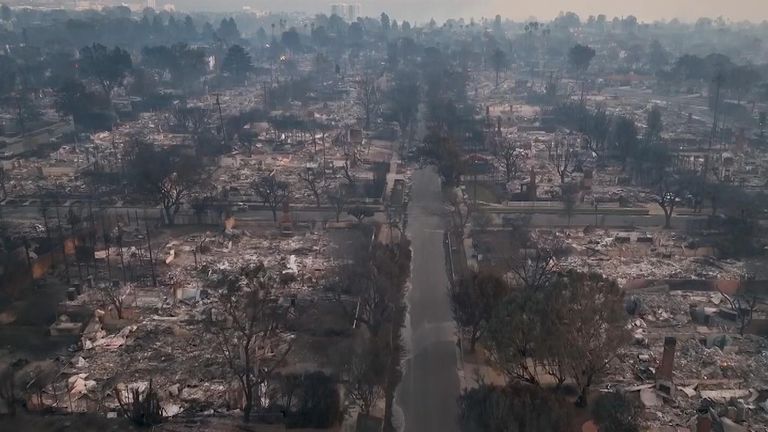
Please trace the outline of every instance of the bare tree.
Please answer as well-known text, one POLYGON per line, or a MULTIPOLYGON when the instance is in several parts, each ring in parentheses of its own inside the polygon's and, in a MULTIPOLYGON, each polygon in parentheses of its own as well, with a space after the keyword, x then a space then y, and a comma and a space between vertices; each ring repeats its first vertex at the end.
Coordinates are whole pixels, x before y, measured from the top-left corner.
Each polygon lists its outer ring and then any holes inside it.
POLYGON ((511 278, 509 295, 499 302, 487 324, 487 347, 492 362, 510 379, 523 381, 536 385, 540 384, 541 375, 546 374, 552 375, 559 382, 563 382, 561 368, 552 367, 549 348, 566 343, 555 330, 559 329, 550 322, 556 314, 559 303, 552 303, 548 301, 554 283, 558 277, 556 255, 560 243, 539 246, 532 250, 524 249, 510 263, 511 278), (553 342, 544 345, 545 340, 553 342))
POLYGON ((558 268, 556 254, 563 248, 563 243, 559 241, 553 241, 538 246, 533 249, 529 249, 521 250, 516 256, 511 259, 510 266, 510 270, 514 278, 512 282, 515 285, 519 285, 525 288, 538 291, 543 289, 549 285, 556 277, 558 268))
POLYGON ((301 182, 305 185, 307 189, 313 196, 315 200, 316 206, 318 209, 321 205, 321 198, 324 190, 322 179, 319 177, 314 169, 307 169, 306 171, 298 173, 298 177, 301 182))
POLYGON ((535 285, 519 285, 499 307, 489 325, 488 335, 490 356, 496 366, 510 378, 540 385, 542 376, 551 376, 560 385, 570 378, 577 386, 579 393, 578 404, 583 406, 587 404, 586 396, 589 389, 601 375, 627 339, 626 316, 623 307, 623 294, 616 282, 593 273, 583 273, 571 270, 553 275, 548 283, 532 289, 535 285))
POLYGON ((340 220, 340 217, 345 208, 347 204, 347 198, 343 188, 339 187, 336 191, 327 195, 330 202, 334 208, 337 224, 340 220))
POLYGON ((493 155, 501 166, 504 172, 506 181, 508 183, 520 172, 521 164, 525 157, 525 153, 514 144, 510 139, 502 137, 498 140, 493 155))
POLYGON ((43 225, 46 233, 46 237, 47 237, 49 241, 51 237, 49 227, 48 219, 50 211, 50 204, 48 200, 42 199, 40 203, 40 207, 38 209, 40 215, 42 216, 44 225, 43 225))
POLYGON ((156 150, 149 144, 140 144, 130 161, 128 170, 129 180, 135 191, 160 204, 163 210, 163 215, 167 223, 172 225, 185 200, 205 184, 206 172, 198 159, 191 156, 178 155, 168 150, 156 150))
POLYGON ((371 121, 372 117, 377 113, 380 107, 380 103, 379 90, 376 81, 376 77, 372 74, 366 71, 358 82, 357 102, 363 111, 365 118, 365 128, 366 130, 370 129, 371 121))
POLYGON ((238 140, 242 147, 243 147, 247 150, 249 157, 253 156, 254 148, 255 150, 259 137, 259 133, 248 129, 244 129, 238 133, 238 140))
POLYGON ((7 411, 11 416, 15 415, 19 396, 17 392, 16 379, 16 370, 13 366, 9 365, 0 369, 0 398, 5 402, 7 411))
POLYGON ((390 322, 401 305, 404 285, 409 273, 410 259, 410 250, 406 248, 409 242, 404 238, 399 245, 384 245, 376 242, 366 249, 362 249, 354 255, 354 260, 338 268, 335 273, 332 284, 334 293, 347 314, 353 316, 356 321, 364 324, 371 334, 376 335, 390 322), (357 305, 354 311, 347 309, 344 297, 357 299, 357 305))
POLYGON ((657 189, 657 193, 655 200, 664 213, 665 219, 664 229, 671 229, 671 220, 675 210, 682 196, 682 190, 677 182, 677 180, 665 177, 658 182, 657 189))
POLYGON ((277 223, 277 211, 282 205, 288 201, 289 197, 289 187, 286 182, 278 180, 273 173, 272 175, 265 176, 252 184, 255 193, 272 212, 274 222, 277 223))
POLYGON ((364 219, 375 216, 373 210, 367 207, 361 206, 355 206, 350 208, 347 213, 355 218, 359 223, 363 223, 364 219))
POLYGON ((463 233, 473 214, 474 207, 471 202, 466 201, 462 199, 462 193, 458 188, 449 192, 448 200, 454 211, 455 219, 457 226, 460 230, 463 233))
POLYGON ((542 330, 550 326, 544 325, 550 318, 549 304, 544 300, 548 295, 557 276, 557 264, 554 248, 541 246, 531 251, 522 251, 510 262, 511 281, 512 289, 509 295, 498 305, 488 323, 487 336, 488 340, 487 347, 492 362, 509 378, 539 385, 540 374, 545 373, 544 362, 548 353, 536 351, 538 345, 543 338, 542 330))
POLYGON ((209 127, 211 117, 209 110, 201 106, 179 106, 170 111, 170 121, 171 125, 181 132, 190 134, 196 142, 199 138, 209 127))
POLYGON ((290 343, 281 343, 280 326, 286 313, 278 303, 278 298, 273 291, 273 284, 261 266, 256 269, 244 268, 238 274, 230 278, 225 288, 218 294, 214 307, 215 314, 221 319, 212 319, 207 328, 216 337, 217 347, 223 357, 227 367, 233 373, 244 396, 243 417, 245 422, 249 422, 254 409, 261 407, 263 386, 286 357, 291 349, 290 343))
POLYGON ((569 177, 578 163, 577 153, 575 147, 573 137, 567 136, 563 139, 559 139, 555 138, 553 145, 554 153, 552 156, 552 161, 559 176, 561 184, 566 182, 566 177, 569 177))
POLYGON ((596 273, 583 273, 571 270, 561 276, 554 287, 551 302, 561 302, 554 323, 560 327, 563 337, 562 341, 567 341, 567 348, 554 354, 564 355, 562 361, 579 391, 578 405, 583 406, 587 405, 587 392, 605 370, 610 361, 614 359, 618 351, 629 339, 626 323, 627 317, 624 308, 624 295, 616 282, 596 273))
MULTIPOLYGON (((737 320, 739 324, 739 333, 742 337, 746 329, 752 321, 754 311, 757 305, 757 296, 753 294, 751 296, 744 293, 738 293, 733 296, 731 296, 721 291, 719 291, 729 304, 731 308, 736 314, 737 320)), ((741 286, 739 291, 744 290, 741 286)))
POLYGON ((5 200, 8 196, 7 189, 8 175, 4 167, 0 166, 0 201, 1 201, 5 200))
POLYGON ((384 397, 384 389, 386 369, 386 361, 382 346, 376 343, 377 339, 371 339, 368 346, 360 352, 353 356, 349 372, 349 379, 346 385, 347 391, 350 396, 358 405, 363 414, 369 415, 372 409, 379 400, 384 397))
POLYGON ((579 190, 579 186, 575 183, 566 183, 561 185, 561 199, 563 206, 563 210, 568 219, 568 227, 571 223, 571 219, 575 212, 578 200, 579 190))
POLYGON ((141 426, 154 426, 162 423, 163 417, 163 410, 160 404, 160 399, 157 391, 154 387, 151 379, 148 387, 143 395, 139 388, 134 388, 129 392, 130 396, 130 400, 124 400, 121 390, 115 389, 116 398, 124 416, 130 419, 135 424, 141 426))
POLYGON ((342 168, 342 174, 345 180, 348 182, 349 186, 354 186, 355 182, 355 177, 353 173, 351 171, 350 158, 346 156, 344 164, 342 168))
POLYGON ((108 281, 104 283, 99 283, 95 285, 101 297, 101 301, 113 307, 119 320, 124 318, 124 309, 126 296, 122 285, 118 283, 113 283, 113 281, 108 281))

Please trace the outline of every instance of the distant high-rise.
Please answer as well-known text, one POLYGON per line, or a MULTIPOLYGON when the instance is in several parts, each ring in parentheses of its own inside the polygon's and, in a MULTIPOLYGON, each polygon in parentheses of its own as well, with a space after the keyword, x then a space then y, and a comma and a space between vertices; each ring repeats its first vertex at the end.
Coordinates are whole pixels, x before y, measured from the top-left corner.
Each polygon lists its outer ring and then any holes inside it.
POLYGON ((336 15, 342 18, 348 22, 355 22, 360 15, 361 8, 359 4, 331 4, 331 15, 336 15))
POLYGON ((357 19, 360 15, 360 5, 358 4, 348 4, 347 7, 347 18, 349 22, 352 22, 357 20, 357 19))
POLYGON ((147 0, 146 3, 146 7, 148 8, 155 9, 157 8, 157 4, 156 0, 147 0))
POLYGON ((331 15, 336 15, 340 17, 344 18, 345 14, 345 9, 343 4, 332 4, 331 7, 331 15))

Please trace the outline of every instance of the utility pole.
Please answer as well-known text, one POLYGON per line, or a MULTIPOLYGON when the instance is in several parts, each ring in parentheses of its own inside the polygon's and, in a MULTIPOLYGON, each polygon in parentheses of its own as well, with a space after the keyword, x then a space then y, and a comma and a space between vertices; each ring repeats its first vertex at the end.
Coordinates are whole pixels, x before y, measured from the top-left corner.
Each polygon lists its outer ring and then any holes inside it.
POLYGON ((64 265, 67 284, 71 284, 71 280, 68 265, 66 253, 65 239, 61 223, 59 209, 58 204, 56 207, 56 213, 58 225, 59 232, 61 240, 61 247, 62 257, 64 265))
POLYGON ((222 133, 223 140, 226 144, 227 139, 225 127, 224 125, 222 112, 220 100, 220 93, 215 93, 216 99, 216 104, 218 108, 219 119, 220 121, 220 126, 222 133))
POLYGON ((717 72, 713 80, 716 88, 712 130, 710 136, 707 153, 705 157, 704 170, 703 176, 706 181, 709 174, 710 161, 712 148, 717 134, 718 126, 719 109, 720 93, 721 87, 725 80, 725 77, 722 72, 717 72))
POLYGON ((110 247, 112 242, 111 235, 108 231, 106 220, 103 211, 100 215, 103 241, 106 253, 106 262, 107 280, 108 284, 112 282, 111 274, 110 255, 110 247))
POLYGON ((30 255, 30 245, 28 239, 24 236, 23 241, 25 251, 27 264, 31 280, 34 285, 34 275, 32 263, 30 255))
POLYGON ((154 265, 154 261, 152 253, 151 239, 148 224, 145 223, 147 238, 151 271, 151 275, 152 279, 153 287, 157 287, 157 282, 154 265))

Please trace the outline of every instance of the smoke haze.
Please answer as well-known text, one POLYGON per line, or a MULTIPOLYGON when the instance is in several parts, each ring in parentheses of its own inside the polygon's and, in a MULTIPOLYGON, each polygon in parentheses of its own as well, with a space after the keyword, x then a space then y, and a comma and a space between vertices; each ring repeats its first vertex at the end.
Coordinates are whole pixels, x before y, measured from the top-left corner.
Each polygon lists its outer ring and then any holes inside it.
MULTIPOLYGON (((723 16, 735 21, 747 20, 758 22, 768 19, 768 1, 764 0, 545 0, 534 1, 500 0, 350 0, 347 2, 360 4, 364 15, 375 16, 384 11, 397 18, 424 21, 433 18, 440 20, 448 18, 493 16, 497 14, 520 21, 534 16, 545 21, 552 18, 562 11, 574 11, 583 18, 602 13, 612 17, 632 14, 645 21, 678 18, 691 21, 703 16, 712 17, 723 16)), ((301 10, 310 13, 329 13, 331 1, 305 0, 283 0, 279 1, 257 0, 250 1, 236 0, 175 0, 176 6, 183 9, 231 11, 247 6, 260 10, 289 11, 301 10)))

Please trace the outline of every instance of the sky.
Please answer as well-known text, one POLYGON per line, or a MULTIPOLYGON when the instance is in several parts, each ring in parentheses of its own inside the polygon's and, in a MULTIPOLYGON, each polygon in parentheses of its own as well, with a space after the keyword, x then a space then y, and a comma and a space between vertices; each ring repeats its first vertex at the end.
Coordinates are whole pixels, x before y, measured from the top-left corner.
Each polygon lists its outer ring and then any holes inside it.
MULTIPOLYGON (((735 21, 748 20, 759 22, 768 19, 768 0, 345 0, 360 4, 364 15, 377 16, 384 10, 395 18, 425 21, 432 17, 439 20, 447 18, 493 16, 497 14, 520 21, 534 16, 542 20, 551 19, 561 11, 574 11, 584 18, 602 13, 611 16, 635 15, 642 21, 677 18, 692 21, 702 16, 714 17, 723 16, 735 21)), ((312 13, 321 12, 329 13, 330 5, 335 0, 167 0, 182 9, 232 11, 248 5, 256 9, 283 11, 301 10, 312 13)))

